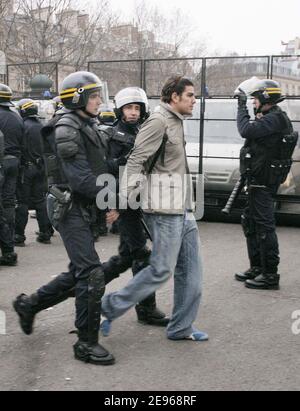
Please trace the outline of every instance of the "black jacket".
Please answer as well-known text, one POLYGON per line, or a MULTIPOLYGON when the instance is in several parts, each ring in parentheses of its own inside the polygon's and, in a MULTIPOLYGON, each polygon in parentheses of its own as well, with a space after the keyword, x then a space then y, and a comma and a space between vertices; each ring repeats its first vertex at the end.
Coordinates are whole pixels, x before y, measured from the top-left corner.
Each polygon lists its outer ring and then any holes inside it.
POLYGON ((75 197, 85 203, 96 201, 97 194, 103 189, 103 186, 97 186, 97 180, 99 176, 108 172, 107 168, 106 159, 107 143, 98 129, 98 124, 96 120, 90 119, 83 119, 74 112, 63 115, 56 124, 55 133, 55 139, 57 154, 67 181, 75 197))
POLYGON ((25 134, 24 137, 25 142, 24 147, 25 145, 24 158, 25 162, 35 162, 43 157, 43 149, 41 131, 43 125, 40 120, 36 117, 28 117, 24 119, 25 134))
POLYGON ((280 157, 280 145, 282 138, 285 134, 290 134, 293 130, 292 125, 287 115, 277 106, 273 106, 270 111, 263 115, 263 117, 252 122, 246 106, 238 107, 238 112, 237 123, 239 132, 242 137, 246 139, 245 144, 243 149, 247 148, 251 156, 251 175, 257 184, 268 185, 268 174, 271 161, 280 157))
POLYGON ((24 126, 22 118, 16 113, 11 110, 7 107, 0 106, 0 130, 3 132, 5 140, 5 155, 11 155, 16 157, 21 158, 22 154, 24 150, 23 143, 24 145, 24 126))
POLYGON ((139 131, 139 126, 125 123, 120 120, 112 127, 105 127, 109 135, 109 157, 107 161, 110 173, 117 177, 119 173, 119 166, 125 166, 127 161, 127 157, 130 153, 133 148, 135 143, 136 137, 139 131))

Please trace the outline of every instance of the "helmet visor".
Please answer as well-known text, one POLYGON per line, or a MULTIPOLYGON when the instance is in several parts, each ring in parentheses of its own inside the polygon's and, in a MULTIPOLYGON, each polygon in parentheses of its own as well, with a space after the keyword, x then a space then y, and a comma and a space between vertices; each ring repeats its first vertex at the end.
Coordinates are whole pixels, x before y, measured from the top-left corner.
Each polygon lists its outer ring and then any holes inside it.
POLYGON ((253 77, 249 79, 242 82, 236 89, 234 93, 234 95, 238 95, 240 92, 241 89, 247 96, 250 96, 254 91, 256 86, 260 80, 256 77, 253 77))

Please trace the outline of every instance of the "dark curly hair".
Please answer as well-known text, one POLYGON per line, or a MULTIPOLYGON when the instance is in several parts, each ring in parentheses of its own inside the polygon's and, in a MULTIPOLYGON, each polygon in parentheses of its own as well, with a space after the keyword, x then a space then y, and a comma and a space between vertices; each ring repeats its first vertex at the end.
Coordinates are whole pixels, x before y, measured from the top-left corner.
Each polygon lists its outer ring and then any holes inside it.
POLYGON ((169 103, 171 102, 173 93, 175 93, 180 96, 182 95, 185 90, 186 86, 194 86, 194 85, 191 80, 185 77, 181 76, 171 76, 173 77, 169 78, 163 87, 161 95, 161 101, 165 103, 169 103))

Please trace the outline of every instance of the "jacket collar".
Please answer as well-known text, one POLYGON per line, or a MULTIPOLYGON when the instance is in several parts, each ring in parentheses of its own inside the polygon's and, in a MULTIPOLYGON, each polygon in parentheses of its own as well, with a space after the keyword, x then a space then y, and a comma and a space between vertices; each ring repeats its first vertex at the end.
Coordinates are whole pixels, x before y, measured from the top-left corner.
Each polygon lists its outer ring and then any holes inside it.
POLYGON ((171 113, 171 114, 176 116, 177 117, 182 121, 186 118, 185 117, 179 113, 173 110, 173 109, 170 104, 169 104, 162 102, 161 101, 160 106, 161 108, 169 113, 171 113))

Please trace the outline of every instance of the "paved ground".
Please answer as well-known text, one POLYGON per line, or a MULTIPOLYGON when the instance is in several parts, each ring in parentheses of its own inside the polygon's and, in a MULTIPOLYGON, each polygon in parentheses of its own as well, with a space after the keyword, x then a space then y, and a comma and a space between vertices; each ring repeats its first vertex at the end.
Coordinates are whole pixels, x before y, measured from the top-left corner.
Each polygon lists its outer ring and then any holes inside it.
MULTIPOLYGON (((0 390, 134 390, 300 390, 300 336, 292 333, 292 313, 300 308, 299 246, 300 228, 282 227, 278 228, 282 257, 281 271, 282 277, 282 291, 260 292, 245 289, 243 285, 233 280, 233 271, 247 268, 244 239, 239 225, 202 222, 200 226, 205 267, 205 279, 203 304, 197 322, 198 326, 209 333, 210 341, 206 343, 180 342, 170 342, 165 338, 164 330, 137 324, 134 310, 114 323, 113 332, 104 342, 117 359, 116 365, 111 367, 97 367, 83 364, 73 360, 72 347, 76 336, 67 334, 73 327, 74 314, 73 299, 41 314, 37 317, 35 333, 30 338, 22 334, 11 306, 12 299, 21 292, 30 292, 66 268, 66 254, 58 236, 54 237, 53 246, 44 246, 34 242, 35 221, 31 220, 28 232, 29 246, 20 250, 20 264, 18 268, 0 269, 0 309, 7 314, 7 335, 0 335, 0 390)), ((96 246, 105 261, 117 248, 117 237, 111 235, 96 246)), ((170 313, 172 301, 172 281, 157 293, 160 307, 170 313)), ((118 289, 131 277, 129 272, 109 286, 109 290, 118 289)))

